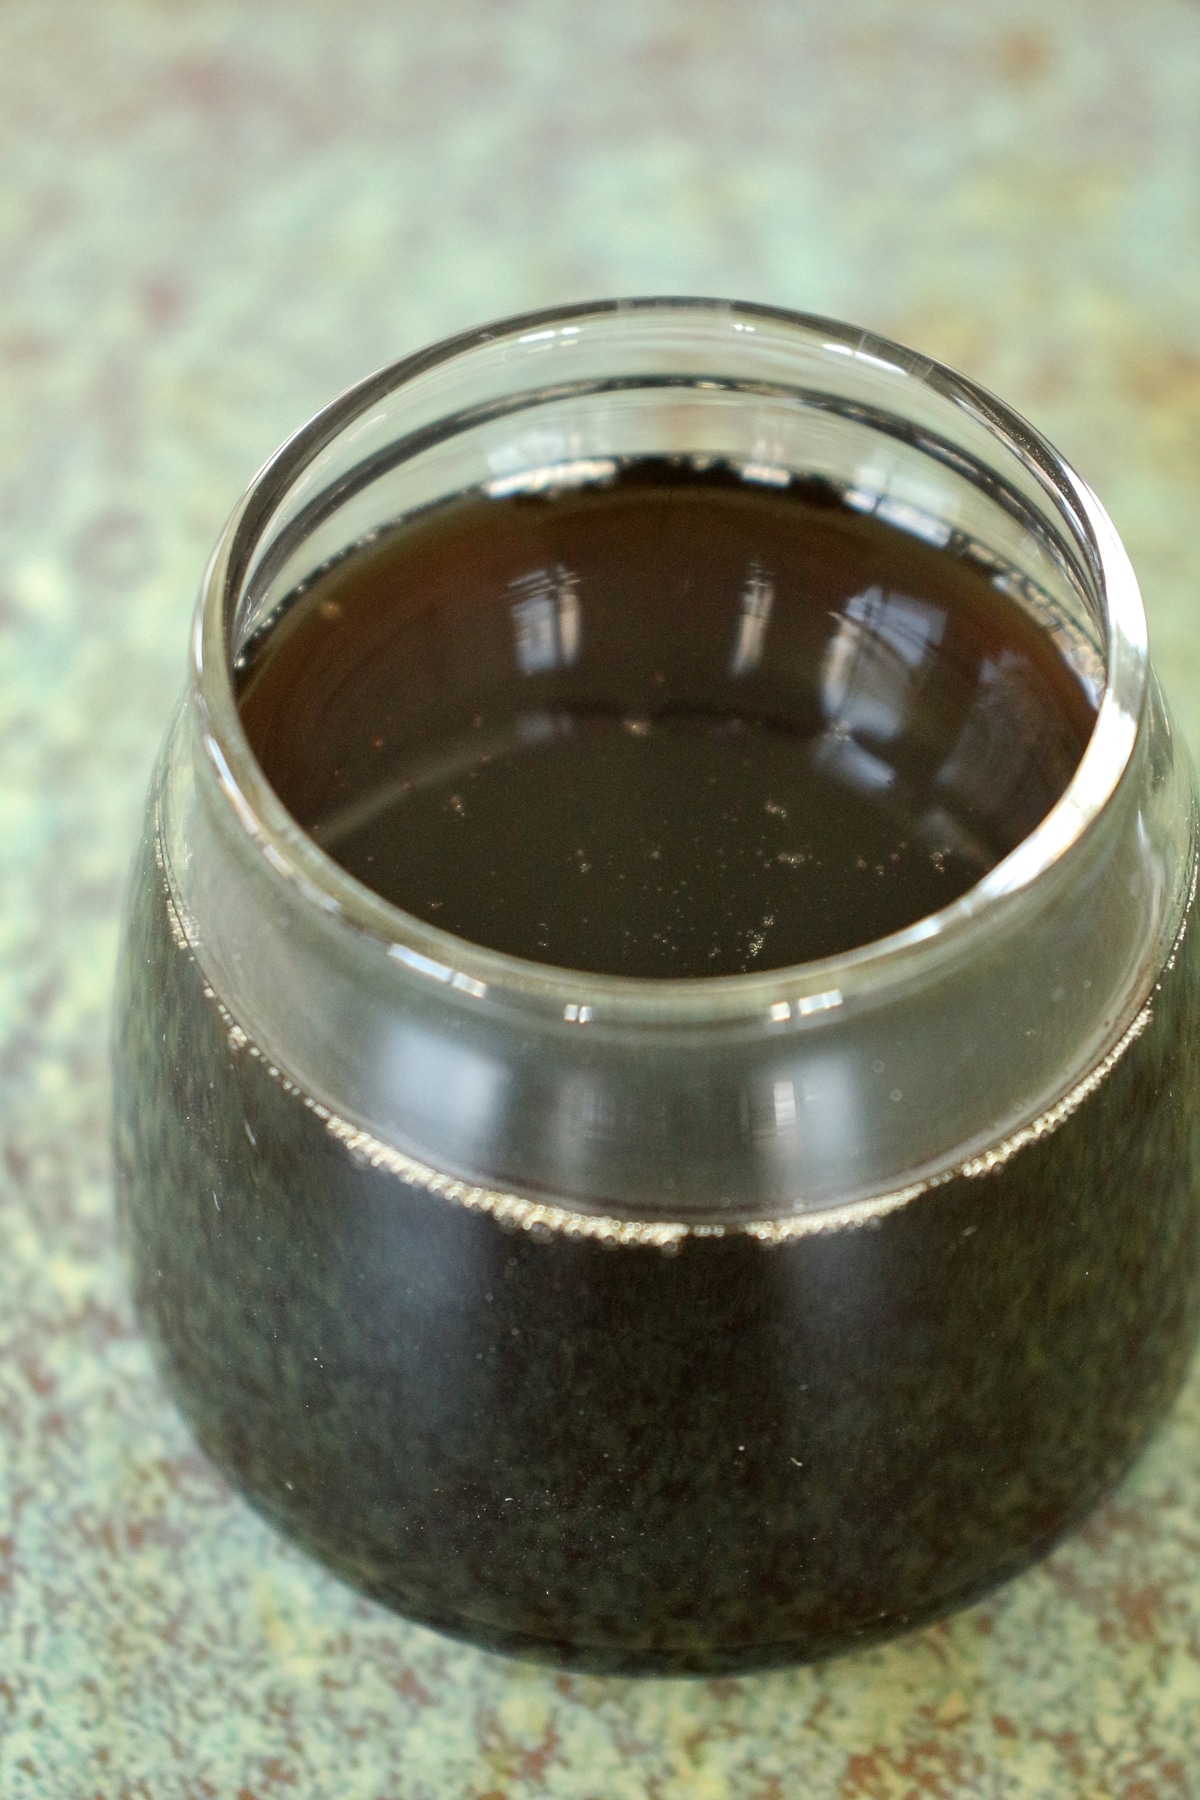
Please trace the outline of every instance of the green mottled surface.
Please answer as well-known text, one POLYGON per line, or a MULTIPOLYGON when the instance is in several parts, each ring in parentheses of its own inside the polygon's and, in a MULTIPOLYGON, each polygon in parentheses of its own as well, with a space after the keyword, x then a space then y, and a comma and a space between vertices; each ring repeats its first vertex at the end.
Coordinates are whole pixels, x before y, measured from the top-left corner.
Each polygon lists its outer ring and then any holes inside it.
POLYGON ((723 291, 850 316, 958 364, 1032 415, 1097 485, 1141 571, 1159 664, 1189 740, 1200 747, 1200 7, 1180 0, 825 5, 794 0, 399 4, 35 4, 0 0, 0 1031, 4 1172, 0 1217, 0 1792, 7 1796, 330 1796, 330 1800, 623 1800, 1159 1799, 1200 1794, 1200 1379, 1114 1502, 1044 1566, 949 1625, 822 1669, 706 1685, 560 1678, 446 1643, 361 1602, 272 1535, 212 1474, 160 1390, 123 1293, 112 1237, 107 1153, 106 1019, 118 897, 152 755, 178 687, 195 580, 221 519, 258 462, 305 415, 361 371, 447 330, 517 307, 618 290, 723 291))

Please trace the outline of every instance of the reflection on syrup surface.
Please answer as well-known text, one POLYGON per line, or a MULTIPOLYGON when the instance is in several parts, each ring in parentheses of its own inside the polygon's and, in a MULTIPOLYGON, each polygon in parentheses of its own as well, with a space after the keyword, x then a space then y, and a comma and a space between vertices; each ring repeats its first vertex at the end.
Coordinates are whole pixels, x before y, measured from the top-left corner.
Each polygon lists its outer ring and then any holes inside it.
POLYGON ((530 496, 461 498, 403 526, 314 579, 241 658, 240 710, 252 745, 283 802, 336 861, 395 904, 479 944, 565 967, 636 976, 697 976, 785 966, 864 944, 925 916, 964 892, 1036 826, 1069 782, 1095 720, 1093 701, 1052 640, 985 570, 947 546, 945 529, 918 534, 857 510, 815 482, 778 489, 663 461, 628 465, 605 484, 530 496))

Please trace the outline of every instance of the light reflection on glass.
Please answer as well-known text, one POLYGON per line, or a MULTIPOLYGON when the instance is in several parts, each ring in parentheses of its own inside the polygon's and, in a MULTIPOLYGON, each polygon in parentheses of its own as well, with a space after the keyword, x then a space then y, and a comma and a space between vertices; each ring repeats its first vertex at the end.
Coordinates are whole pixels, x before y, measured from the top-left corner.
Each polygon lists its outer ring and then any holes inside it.
POLYGON ((903 594, 887 593, 877 585, 848 599, 838 627, 827 648, 821 678, 821 700, 826 719, 847 731, 888 742, 904 729, 916 680, 942 640, 946 622, 945 609, 903 594))
POLYGON ((985 815, 1006 810, 1029 778, 1041 731, 1041 721, 1027 694, 1027 672, 1021 659, 1007 650, 980 666, 976 691, 960 735, 936 777, 936 786, 954 797, 957 807, 964 803, 985 815))
POLYGON ((576 576, 559 564, 553 571, 535 570, 511 584, 518 596, 511 604, 516 662, 521 673, 528 676, 573 665, 578 657, 581 638, 581 615, 576 576))
POLYGON ((450 1040, 417 1024, 397 1018, 379 1046, 389 1092, 402 1093, 417 1142, 432 1141, 452 1123, 460 1134, 465 1154, 476 1146, 494 1141, 511 1081, 511 1072, 482 1051, 468 1047, 458 1039, 450 1040))
POLYGON ((889 763, 866 749, 841 729, 833 729, 822 734, 813 745, 813 760, 819 767, 859 791, 884 793, 895 781, 895 771, 889 763))
POLYGON ((768 1148, 777 1167, 777 1178, 785 1191, 794 1184, 793 1164, 802 1143, 805 1167, 824 1176, 828 1170, 843 1165, 859 1140, 863 1119, 863 1100, 859 1086, 859 1075, 847 1058, 831 1052, 825 1055, 813 1054, 776 1068, 764 1093, 756 1094, 751 1102, 750 1133, 768 1148))
POLYGON ((750 674, 759 667, 764 652, 766 632, 770 620, 775 594, 773 582, 769 574, 753 564, 748 573, 747 584, 741 596, 741 610, 729 673, 735 678, 750 674))

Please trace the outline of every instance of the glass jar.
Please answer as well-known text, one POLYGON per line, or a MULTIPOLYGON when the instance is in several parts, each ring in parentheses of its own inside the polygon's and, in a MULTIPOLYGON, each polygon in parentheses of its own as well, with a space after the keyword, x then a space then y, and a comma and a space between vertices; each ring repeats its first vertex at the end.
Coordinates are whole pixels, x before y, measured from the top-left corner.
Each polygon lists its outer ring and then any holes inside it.
POLYGON ((1200 1031, 1194 799, 1186 760, 1150 669, 1137 583, 1111 524, 1087 487, 1031 428, 971 383, 893 344, 821 319, 708 300, 604 302, 500 323, 442 344, 372 376, 315 417, 258 475, 225 529, 203 581, 186 693, 157 767, 125 917, 117 1000, 115 1134, 120 1217, 137 1307, 166 1379, 208 1453, 265 1515, 366 1592, 418 1620, 489 1646, 603 1670, 720 1671, 819 1657, 961 1606, 1040 1555, 1118 1479, 1177 1389, 1195 1333, 1200 1292, 1195 1077, 1200 1031), (1066 793, 1031 834, 954 904, 889 937, 819 963, 714 979, 636 980, 541 966, 480 948, 395 909, 344 873, 288 815, 257 765, 238 721, 235 666, 249 639, 316 571, 401 518, 465 490, 500 495, 601 478, 621 457, 717 458, 766 483, 816 475, 857 506, 936 544, 964 543, 1054 639, 1099 701, 1096 728, 1066 793))

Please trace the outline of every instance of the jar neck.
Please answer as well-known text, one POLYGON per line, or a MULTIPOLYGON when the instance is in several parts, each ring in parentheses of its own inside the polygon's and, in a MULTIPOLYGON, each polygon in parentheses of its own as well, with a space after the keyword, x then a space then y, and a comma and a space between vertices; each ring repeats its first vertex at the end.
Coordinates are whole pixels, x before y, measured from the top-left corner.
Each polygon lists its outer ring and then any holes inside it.
POLYGON ((746 1225, 888 1200, 1014 1142, 1065 1101, 1134 1027, 1181 920, 1191 876, 1190 851, 1179 847, 1178 820, 1191 812, 1186 770, 1165 759, 1168 725, 1156 701, 1110 811, 1045 879, 995 903, 984 943, 973 934, 929 939, 900 957, 884 992, 835 967, 778 971, 768 1003, 731 1019, 697 1001, 691 1020, 629 1021, 604 1009, 602 986, 580 976, 574 1008, 549 995, 498 993, 463 969, 392 950, 324 907, 248 839, 198 742, 196 710, 183 712, 169 754, 161 820, 166 864, 196 953, 215 992, 251 1041, 303 1091, 355 1129, 436 1176, 557 1205, 568 1213, 688 1227, 746 1225))

